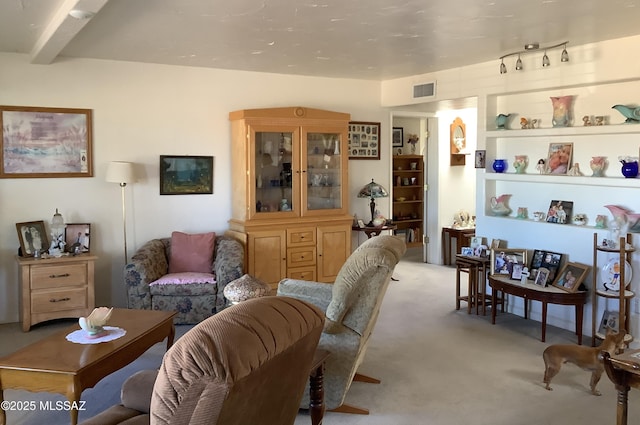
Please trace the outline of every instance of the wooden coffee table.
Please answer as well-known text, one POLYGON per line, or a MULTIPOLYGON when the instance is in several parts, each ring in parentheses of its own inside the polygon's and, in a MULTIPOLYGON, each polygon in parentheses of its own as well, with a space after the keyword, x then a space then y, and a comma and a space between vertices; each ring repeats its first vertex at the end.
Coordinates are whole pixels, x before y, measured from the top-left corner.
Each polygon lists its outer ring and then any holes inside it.
MULTIPOLYGON (((119 327, 126 330, 126 335, 116 340, 95 344, 77 344, 66 340, 66 335, 80 327, 75 325, 28 346, 10 355, 0 359, 0 401, 4 400, 2 392, 6 389, 19 389, 37 392, 42 391, 59 393, 67 397, 72 407, 81 405, 80 398, 83 390, 92 387, 103 378, 132 362, 153 345, 167 338, 167 349, 173 344, 175 329, 173 322, 174 312, 142 310, 114 309, 108 325, 119 327)), ((71 424, 76 425, 78 417, 78 410, 70 408, 71 424)), ((6 421, 5 411, 0 408, 0 424, 4 425, 6 421)))

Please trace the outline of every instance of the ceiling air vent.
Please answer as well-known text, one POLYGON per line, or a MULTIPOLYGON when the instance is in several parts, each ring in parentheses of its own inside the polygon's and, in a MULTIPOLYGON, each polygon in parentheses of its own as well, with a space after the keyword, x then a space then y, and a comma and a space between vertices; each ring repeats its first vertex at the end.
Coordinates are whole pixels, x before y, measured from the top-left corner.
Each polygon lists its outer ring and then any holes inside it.
POLYGON ((435 88, 436 82, 428 82, 430 83, 419 84, 413 86, 413 99, 417 98, 434 97, 435 95, 435 88))

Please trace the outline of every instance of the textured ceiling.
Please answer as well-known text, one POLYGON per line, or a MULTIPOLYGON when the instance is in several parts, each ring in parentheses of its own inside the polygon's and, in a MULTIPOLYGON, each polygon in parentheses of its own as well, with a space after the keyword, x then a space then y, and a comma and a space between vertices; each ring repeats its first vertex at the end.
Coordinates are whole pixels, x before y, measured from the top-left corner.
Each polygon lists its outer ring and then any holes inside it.
POLYGON ((534 41, 546 45, 569 40, 568 50, 571 54, 571 46, 639 34, 640 0, 395 0, 57 0, 1 0, 0 5, 0 52, 30 53, 32 63, 48 64, 65 57, 88 58, 317 76, 378 80, 383 80, 432 72, 492 60, 534 41), (68 11, 74 8, 98 12, 91 20, 81 21, 68 16, 68 11))

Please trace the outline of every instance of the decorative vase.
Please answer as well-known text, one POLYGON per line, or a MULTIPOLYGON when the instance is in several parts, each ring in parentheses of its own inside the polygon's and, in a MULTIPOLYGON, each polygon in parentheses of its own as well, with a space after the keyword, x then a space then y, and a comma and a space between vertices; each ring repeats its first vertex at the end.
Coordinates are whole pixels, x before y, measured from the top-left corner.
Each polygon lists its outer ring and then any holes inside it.
POLYGON ((553 110, 553 114, 552 123, 553 127, 565 127, 569 126, 571 117, 571 105, 573 96, 562 96, 558 97, 550 97, 552 102, 553 110))
POLYGON ((502 129, 506 129, 506 125, 509 117, 512 114, 500 114, 496 117, 495 121, 497 129, 502 130, 502 129))
POLYGON ((492 166, 493 170, 497 173, 503 173, 507 168, 507 161, 504 159, 495 159, 492 166))
POLYGON ((525 172, 526 167, 528 163, 528 157, 525 155, 516 155, 515 158, 513 165, 516 171, 516 174, 524 174, 525 172))
POLYGON ((415 154, 416 148, 416 144, 414 143, 410 143, 411 148, 409 149, 411 149, 411 153, 412 155, 415 154))
POLYGON ((493 215, 498 216, 505 216, 511 214, 511 209, 508 207, 507 202, 511 195, 509 194, 504 194, 497 197, 493 197, 490 199, 491 211, 493 215))
POLYGON ((621 170, 622 173, 625 178, 633 178, 637 177, 638 173, 638 161, 636 160, 621 160, 622 165, 621 170))
POLYGON ((592 171, 592 177, 603 177, 604 173, 607 163, 606 157, 602 156, 594 156, 590 162, 590 167, 592 171))

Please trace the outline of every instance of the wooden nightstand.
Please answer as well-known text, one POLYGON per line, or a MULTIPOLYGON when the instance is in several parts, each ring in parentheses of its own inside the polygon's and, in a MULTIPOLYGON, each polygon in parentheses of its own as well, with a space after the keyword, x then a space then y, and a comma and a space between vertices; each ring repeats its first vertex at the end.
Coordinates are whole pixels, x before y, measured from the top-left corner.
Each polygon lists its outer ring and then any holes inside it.
POLYGON ((60 318, 79 317, 88 315, 95 308, 94 287, 94 264, 97 257, 86 254, 59 258, 38 259, 16 256, 16 260, 19 266, 20 281, 22 292, 21 307, 21 318, 23 331, 27 333, 32 325, 45 321, 60 318))

